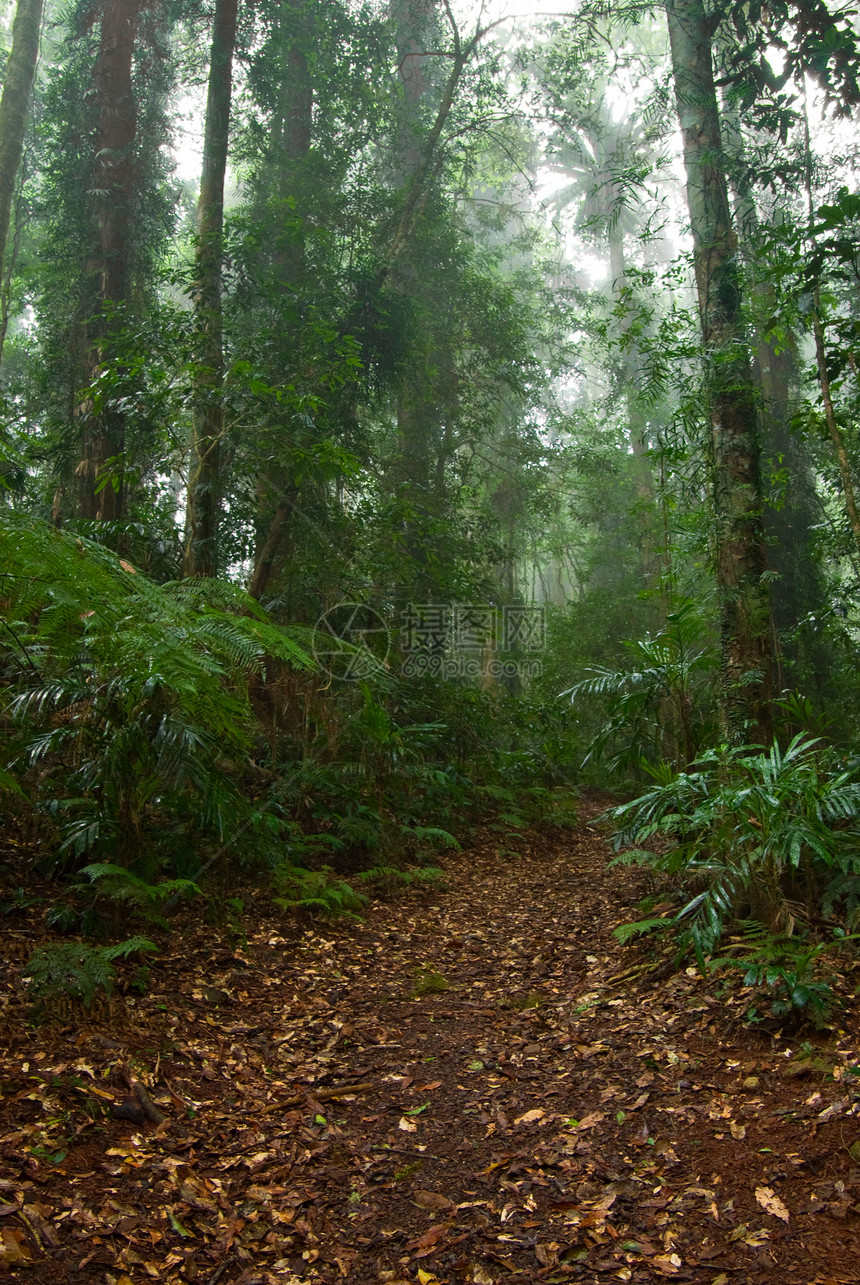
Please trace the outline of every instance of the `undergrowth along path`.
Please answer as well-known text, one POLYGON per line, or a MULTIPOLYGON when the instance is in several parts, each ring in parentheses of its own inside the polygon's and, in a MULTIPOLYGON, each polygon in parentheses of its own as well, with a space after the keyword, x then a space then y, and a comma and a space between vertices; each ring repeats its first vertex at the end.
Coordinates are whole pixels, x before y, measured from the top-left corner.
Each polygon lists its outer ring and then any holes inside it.
POLYGON ((29 1028, 15 970, 33 945, 33 925, 7 928, 2 1018, 10 1038, 2 1060, 3 1121, 0 1144, 0 1262, 29 1282, 192 1282, 208 1285, 391 1283, 499 1285, 504 1281, 682 1281, 793 1285, 857 1281, 860 1258, 860 1135, 857 1027, 799 1039, 747 1027, 744 997, 724 997, 691 971, 655 981, 643 950, 619 950, 611 928, 633 917, 639 875, 608 866, 609 850, 600 834, 584 825, 573 832, 490 838, 448 862, 448 889, 373 907, 363 921, 300 926, 250 910, 246 945, 230 949, 216 931, 187 924, 157 957, 147 995, 112 1004, 100 1017, 29 1028), (147 1119, 146 1097, 166 1117, 160 1125, 147 1119))

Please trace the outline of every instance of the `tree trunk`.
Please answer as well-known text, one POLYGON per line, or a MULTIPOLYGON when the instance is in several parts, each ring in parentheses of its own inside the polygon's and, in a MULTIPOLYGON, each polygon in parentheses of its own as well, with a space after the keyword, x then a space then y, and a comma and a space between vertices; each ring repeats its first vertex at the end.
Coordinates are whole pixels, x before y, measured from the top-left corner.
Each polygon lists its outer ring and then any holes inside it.
MULTIPOLYGON (((92 222, 93 240, 87 271, 94 285, 94 319, 87 325, 87 377, 91 385, 113 356, 112 345, 118 322, 111 312, 129 301, 132 215, 139 175, 135 145, 137 130, 137 107, 133 83, 133 61, 140 14, 147 0, 107 0, 102 11, 99 52, 94 73, 93 91, 98 113, 93 142, 92 222)), ((123 516, 125 497, 124 473, 125 417, 122 408, 111 404, 108 393, 104 406, 87 402, 78 412, 83 422, 82 458, 78 468, 82 517, 115 522, 123 516)))
MULTIPOLYGON (((0 276, 1 280, 9 230, 16 178, 21 160, 26 129, 26 121, 38 58, 43 6, 43 0, 18 0, 12 35, 12 45, 7 65, 0 104, 0 276)), ((2 355, 4 334, 0 334, 0 359, 2 355)))
POLYGON ((224 192, 229 136, 232 93, 232 72, 236 35, 238 0, 217 0, 214 18, 206 112, 201 185, 198 210, 194 297, 197 330, 200 347, 195 375, 192 417, 192 456, 187 498, 184 576, 204 577, 217 575, 217 532, 220 502, 220 444, 224 429, 223 384, 222 275, 224 192))
POLYGON ((289 528, 298 492, 297 486, 289 486, 281 497, 272 517, 265 537, 259 546, 256 554, 254 572, 248 588, 249 595, 259 601, 270 580, 283 539, 289 528))
MULTIPOLYGON (((655 487, 649 452, 648 425, 640 393, 641 361, 637 346, 629 341, 629 316, 625 315, 621 321, 620 338, 628 338, 628 343, 623 346, 620 356, 622 390, 626 405, 633 478, 637 499, 635 518, 642 558, 642 567, 646 582, 651 586, 658 580, 660 565, 655 515, 655 487)), ((627 306, 624 298, 626 266, 622 232, 617 223, 610 223, 609 240, 612 298, 617 305, 627 306)))
MULTIPOLYGON (((816 279, 813 290, 813 302, 812 317, 817 370, 825 416, 825 421, 838 464, 846 512, 857 549, 860 554, 860 517, 851 466, 841 429, 837 419, 833 402, 831 384, 827 367, 825 337, 822 319, 820 281, 816 279)), ((814 245, 815 212, 814 208, 812 178, 812 160, 808 108, 808 104, 804 92, 804 151, 805 189, 809 230, 809 247, 814 245)))
MULTIPOLYGON (((302 167, 311 149, 312 137, 314 87, 307 51, 307 36, 302 29, 303 15, 301 0, 287 0, 283 7, 287 53, 279 103, 270 134, 271 172, 271 194, 284 210, 301 189, 302 167)), ((280 556, 298 508, 299 487, 291 480, 283 463, 276 462, 268 473, 258 478, 258 535, 255 552, 255 564, 248 592, 259 600, 277 571, 280 556), (269 508, 273 493, 280 497, 273 511, 269 508)), ((278 239, 274 255, 279 287, 287 294, 295 294, 305 275, 304 239, 301 233, 278 239)))
MULTIPOLYGON (((764 510, 764 525, 771 570, 776 574, 771 590, 775 651, 780 672, 785 636, 793 638, 787 645, 787 658, 796 660, 803 654, 807 668, 813 672, 823 664, 820 634, 796 637, 797 624, 805 617, 825 610, 825 593, 821 573, 810 547, 810 527, 818 521, 814 480, 806 447, 790 425, 792 399, 797 385, 797 344, 790 331, 780 339, 779 345, 767 338, 766 328, 778 304, 772 282, 758 278, 752 288, 752 311, 755 330, 753 372, 760 394, 760 414, 763 454, 782 479, 764 510)), ((761 228, 747 157, 741 118, 730 94, 724 94, 721 104, 721 126, 740 250, 751 272, 755 272, 755 251, 761 228)), ((730 39, 717 38, 722 69, 727 69, 730 39)))
POLYGON ((825 415, 825 420, 837 460, 842 485, 845 508, 857 548, 860 553, 860 518, 850 462, 833 404, 831 385, 827 368, 824 332, 821 320, 820 289, 816 283, 813 293, 813 331, 818 375, 825 415))
POLYGON ((681 126, 702 338, 706 394, 711 425, 716 526, 715 556, 720 615, 722 666, 721 712, 726 735, 734 744, 752 738, 768 743, 772 738, 770 605, 767 584, 757 406, 743 324, 737 266, 737 251, 722 160, 720 128, 711 54, 711 27, 700 0, 666 0, 677 110, 681 126))

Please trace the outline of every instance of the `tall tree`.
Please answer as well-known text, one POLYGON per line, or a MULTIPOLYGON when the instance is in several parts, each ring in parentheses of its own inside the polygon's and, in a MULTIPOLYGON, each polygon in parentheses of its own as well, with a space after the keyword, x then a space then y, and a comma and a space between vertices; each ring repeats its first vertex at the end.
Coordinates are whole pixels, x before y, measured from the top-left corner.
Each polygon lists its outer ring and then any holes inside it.
POLYGON ((654 510, 655 489, 650 457, 648 409, 643 393, 646 371, 641 345, 653 323, 638 299, 626 245, 645 235, 641 210, 635 208, 629 194, 641 181, 640 176, 654 161, 652 146, 638 112, 618 120, 606 101, 607 80, 589 66, 589 74, 597 78, 587 92, 569 93, 556 105, 557 127, 552 140, 553 168, 571 178, 552 200, 560 209, 577 204, 577 229, 595 241, 599 252, 608 247, 611 299, 617 324, 613 336, 617 350, 614 362, 619 390, 626 406, 631 454, 631 470, 639 501, 636 516, 645 579, 654 584, 659 574, 658 541, 654 510))
POLYGON ((150 479, 147 471, 164 459, 163 445, 171 423, 151 395, 156 384, 148 377, 154 361, 164 379, 164 354, 153 356, 161 341, 155 280, 176 217, 175 192, 168 183, 166 106, 175 68, 169 39, 177 8, 173 0, 77 0, 69 9, 46 87, 41 127, 44 140, 40 203, 44 221, 36 280, 42 358, 38 375, 46 410, 43 421, 58 447, 53 461, 60 483, 55 497, 57 520, 73 515, 96 521, 120 521, 142 504, 150 479))
MULTIPOLYGON (((304 223, 308 210, 298 208, 312 142, 314 91, 311 61, 321 15, 316 4, 309 10, 298 0, 280 0, 275 4, 270 39, 279 73, 275 87, 266 161, 263 171, 260 210, 273 229, 274 249, 270 257, 269 286, 284 301, 293 301, 304 277, 305 238, 304 223)), ((249 592, 257 600, 266 592, 290 530, 298 501, 299 487, 283 463, 288 451, 282 451, 277 462, 270 459, 256 480, 258 535, 249 592)), ((294 332, 281 315, 281 330, 294 332)))
MULTIPOLYGON (((797 340, 791 326, 785 323, 778 340, 767 332, 779 305, 773 282, 757 262, 765 232, 756 195, 754 168, 749 153, 748 136, 739 108, 739 87, 729 85, 722 90, 720 105, 721 133, 740 251, 749 281, 753 350, 753 372, 760 396, 760 415, 765 472, 769 461, 779 487, 769 495, 763 514, 770 566, 775 574, 771 597, 780 672, 787 638, 796 638, 797 626, 807 615, 825 610, 825 589, 810 537, 810 528, 818 521, 814 481, 808 447, 801 435, 791 430, 791 418, 799 384, 797 340)), ((722 77, 730 74, 734 34, 721 27, 716 34, 715 49, 722 77)), ((803 641, 810 674, 823 667, 824 657, 814 654, 820 646, 820 635, 813 633, 803 641)), ((788 644, 788 659, 795 661, 802 658, 796 642, 788 644)), ((772 137, 765 139, 772 152, 772 137)))
MULTIPOLYGON (((88 382, 91 388, 105 364, 113 359, 112 343, 116 330, 116 310, 129 300, 134 199, 139 175, 134 146, 137 133, 137 104, 133 79, 133 61, 141 12, 147 0, 105 0, 101 7, 99 50, 91 88, 98 112, 93 142, 93 174, 91 216, 92 240, 86 269, 93 286, 93 316, 87 319, 86 356, 88 382)), ((101 403, 89 395, 77 411, 83 427, 81 457, 78 472, 82 516, 98 520, 116 520, 123 515, 125 498, 124 460, 125 426, 123 409, 111 399, 101 403)))
MULTIPOLYGON (((27 114, 36 71, 44 0, 18 0, 12 34, 12 45, 6 69, 0 106, 0 280, 2 278, 16 179, 23 151, 27 114)), ((5 332, 0 332, 0 355, 1 359, 5 332)))
POLYGON ((757 407, 742 312, 736 238, 731 215, 724 164, 711 47, 712 25, 700 0, 667 0, 666 7, 677 110, 681 127, 703 352, 706 402, 710 422, 715 516, 715 564, 720 614, 722 669, 721 707, 726 735, 735 742, 753 737, 768 742, 771 737, 771 691, 772 637, 762 508, 761 455, 757 407))
POLYGON ((205 123, 203 161, 197 220, 197 242, 194 285, 194 308, 199 347, 192 414, 192 458, 187 497, 184 572, 186 576, 214 576, 217 572, 217 531, 219 511, 221 439, 224 427, 223 382, 222 260, 223 252, 224 190, 230 129, 233 69, 239 0, 217 0, 214 17, 205 123))

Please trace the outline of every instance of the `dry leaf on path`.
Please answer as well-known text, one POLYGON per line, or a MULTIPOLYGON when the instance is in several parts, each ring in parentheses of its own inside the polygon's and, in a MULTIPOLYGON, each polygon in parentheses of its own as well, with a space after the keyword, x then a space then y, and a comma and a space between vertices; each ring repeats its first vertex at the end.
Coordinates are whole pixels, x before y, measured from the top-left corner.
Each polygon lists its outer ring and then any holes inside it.
POLYGON ((429 1210, 440 1211, 449 1210, 454 1208, 453 1202, 440 1193, 424 1190, 419 1190, 415 1196, 415 1204, 421 1207, 429 1210))
POLYGON ((0 1233, 0 1265, 7 1265, 11 1266, 32 1263, 32 1254, 27 1246, 23 1241, 23 1233, 14 1228, 1 1228, 0 1233))
POLYGON ((438 1242, 444 1238, 452 1228, 450 1223, 433 1224, 421 1237, 407 1243, 405 1247, 407 1251, 419 1251, 415 1257, 423 1256, 437 1248, 438 1242))
POLYGON ((579 1121, 576 1127, 576 1132, 583 1132, 594 1127, 605 1119, 605 1112, 596 1111, 587 1115, 579 1121))
POLYGON ((789 1222, 789 1213, 784 1203, 778 1198, 770 1187, 757 1187, 755 1191, 756 1201, 765 1211, 787 1223, 789 1222))

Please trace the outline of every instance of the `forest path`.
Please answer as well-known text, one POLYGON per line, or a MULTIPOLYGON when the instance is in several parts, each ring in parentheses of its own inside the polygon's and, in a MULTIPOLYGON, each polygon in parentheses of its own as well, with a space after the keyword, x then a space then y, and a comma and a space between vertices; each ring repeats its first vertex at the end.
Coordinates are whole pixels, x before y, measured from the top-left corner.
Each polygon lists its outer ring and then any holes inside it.
MULTIPOLYGON (((679 1281, 794 1285, 860 1281, 860 1174, 847 1149, 860 1135, 849 1067, 859 1062, 856 1041, 835 1032, 813 1049, 751 1030, 739 1020, 743 1007, 716 999, 714 984, 686 974, 648 981, 643 957, 618 949, 610 930, 631 917, 637 875, 607 867, 609 849, 598 833, 584 825, 575 831, 485 842, 448 862, 449 889, 373 907, 363 921, 300 928, 252 910, 248 944, 233 951, 215 931, 188 923, 157 958, 147 995, 118 1004, 87 1026, 24 1027, 20 991, 3 987, 9 1045, 2 1058, 4 1120, 0 1148, 0 1257, 27 1282, 193 1282, 197 1285, 436 1283, 679 1281), (109 1116, 139 1112, 128 1086, 142 1081, 168 1118, 159 1126, 109 1116), (354 1095, 332 1098, 332 1086, 359 1085, 354 1095)), ((7 961, 25 957, 33 938, 18 927, 7 932, 7 961)))

